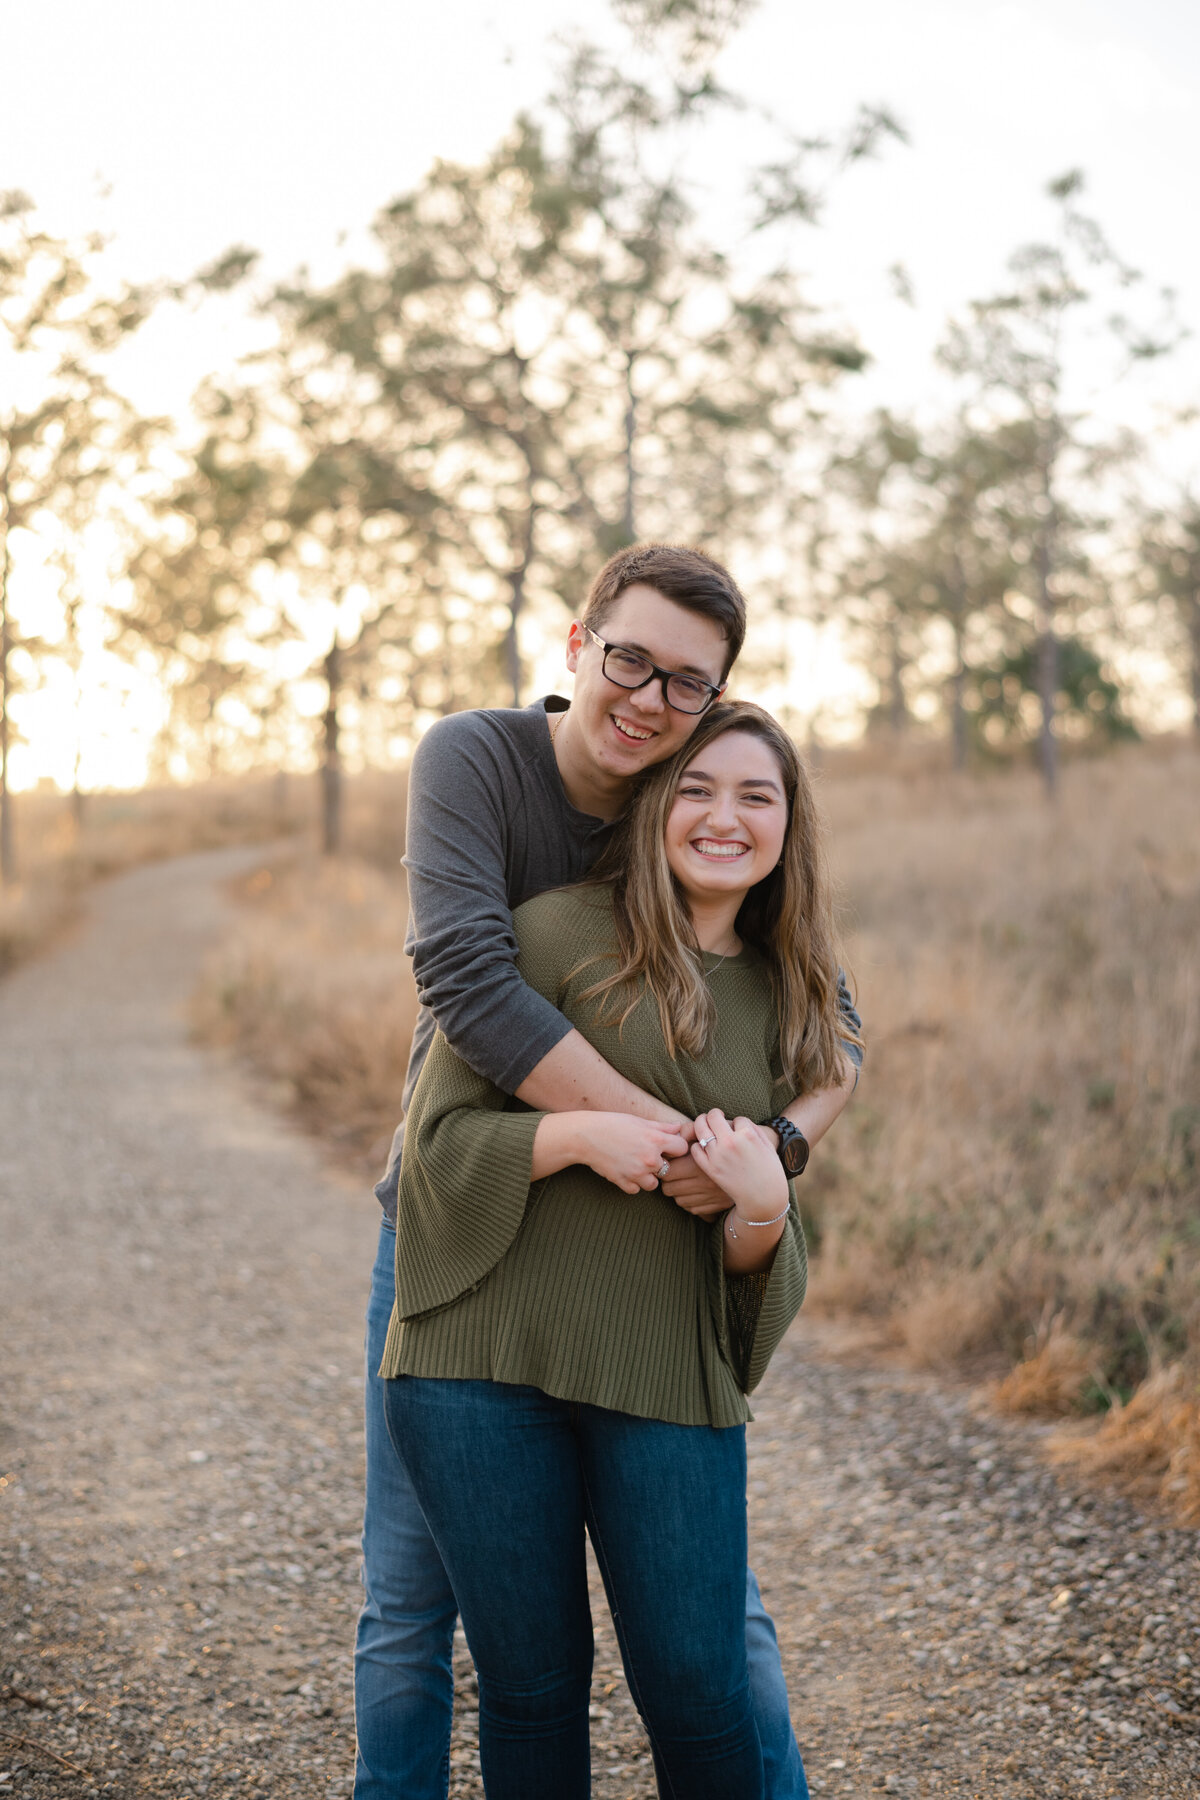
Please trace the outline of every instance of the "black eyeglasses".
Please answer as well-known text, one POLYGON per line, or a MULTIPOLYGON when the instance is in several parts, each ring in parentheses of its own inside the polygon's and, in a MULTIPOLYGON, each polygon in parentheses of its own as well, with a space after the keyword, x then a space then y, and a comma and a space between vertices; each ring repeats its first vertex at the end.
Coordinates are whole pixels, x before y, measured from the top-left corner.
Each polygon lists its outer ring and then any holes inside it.
POLYGON ((699 677, 660 668, 643 655, 629 648, 607 643, 592 628, 584 626, 585 631, 603 651, 602 669, 606 678, 623 689, 632 691, 642 688, 656 678, 660 680, 666 703, 675 710, 688 714, 698 714, 707 709, 723 692, 725 684, 714 685, 699 677))

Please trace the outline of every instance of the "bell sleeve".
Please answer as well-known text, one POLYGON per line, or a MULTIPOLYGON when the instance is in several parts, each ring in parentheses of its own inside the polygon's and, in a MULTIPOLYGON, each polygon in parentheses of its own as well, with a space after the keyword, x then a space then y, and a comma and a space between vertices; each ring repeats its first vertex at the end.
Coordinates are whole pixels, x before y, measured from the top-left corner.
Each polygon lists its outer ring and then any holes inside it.
POLYGON ((527 1212, 534 1138, 543 1114, 520 1106, 460 1059, 438 1032, 416 1087, 408 1117, 398 1203, 394 1323, 447 1306, 483 1281, 509 1249, 527 1212))
POLYGON ((769 1270, 748 1274, 729 1274, 723 1267, 724 1215, 711 1226, 710 1290, 714 1293, 717 1329, 721 1347, 744 1394, 749 1394, 758 1386, 777 1347, 799 1311, 805 1297, 808 1266, 806 1244, 798 1209, 793 1193, 785 1226, 769 1270))
MULTIPOLYGON (((397 1205, 396 1298, 380 1373, 394 1375, 404 1322, 450 1305, 483 1282, 511 1247, 543 1183, 530 1184, 534 1138, 545 1112, 531 1110, 467 1064, 438 1031, 417 1081, 407 1116, 397 1205)), ((565 896, 550 893, 524 905, 516 916, 520 978, 552 1005, 557 1003, 565 975, 579 958, 573 935, 564 928, 565 896)))

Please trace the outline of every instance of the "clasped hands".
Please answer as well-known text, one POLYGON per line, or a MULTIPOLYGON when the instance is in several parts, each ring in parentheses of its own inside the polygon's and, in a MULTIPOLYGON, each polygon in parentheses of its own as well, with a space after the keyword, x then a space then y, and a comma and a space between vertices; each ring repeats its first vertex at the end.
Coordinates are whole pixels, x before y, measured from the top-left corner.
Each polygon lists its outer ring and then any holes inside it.
POLYGON ((681 1119, 673 1123, 646 1120, 633 1115, 599 1112, 548 1116, 562 1127, 571 1120, 570 1145, 550 1167, 563 1167, 568 1162, 583 1161, 628 1195, 660 1188, 676 1204, 699 1219, 711 1220, 727 1211, 743 1191, 761 1192, 787 1186, 776 1153, 775 1133, 743 1117, 730 1122, 718 1108, 691 1120, 681 1119))
MULTIPOLYGON (((661 1190, 684 1210, 701 1219, 712 1219, 727 1211, 736 1199, 732 1190, 748 1183, 758 1189, 764 1177, 784 1174, 776 1156, 777 1140, 775 1132, 742 1116, 730 1122, 720 1110, 714 1110, 681 1127, 681 1134, 689 1144, 685 1154, 664 1159, 668 1173, 661 1178, 661 1190)), ((786 1197, 786 1178, 780 1184, 786 1197)))

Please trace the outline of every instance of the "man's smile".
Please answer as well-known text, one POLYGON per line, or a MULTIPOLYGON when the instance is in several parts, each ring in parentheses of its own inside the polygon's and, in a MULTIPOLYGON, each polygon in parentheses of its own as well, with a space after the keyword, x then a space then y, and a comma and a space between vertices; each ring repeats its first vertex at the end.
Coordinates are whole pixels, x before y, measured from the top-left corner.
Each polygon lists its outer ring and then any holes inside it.
POLYGON ((632 722, 622 718, 615 714, 609 714, 615 727, 621 734, 632 742, 641 743, 646 742, 656 735, 654 731, 636 725, 632 722))

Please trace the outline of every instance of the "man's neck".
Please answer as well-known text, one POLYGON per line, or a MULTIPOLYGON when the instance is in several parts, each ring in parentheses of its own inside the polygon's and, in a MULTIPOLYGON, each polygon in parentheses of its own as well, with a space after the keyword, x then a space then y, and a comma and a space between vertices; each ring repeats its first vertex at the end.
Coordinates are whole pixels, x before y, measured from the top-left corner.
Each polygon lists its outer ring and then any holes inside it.
POLYGON ((555 758, 565 792, 572 805, 582 812, 609 821, 616 819, 624 810, 633 784, 630 780, 611 776, 597 767, 575 741, 571 731, 571 718, 568 710, 547 714, 555 758))

